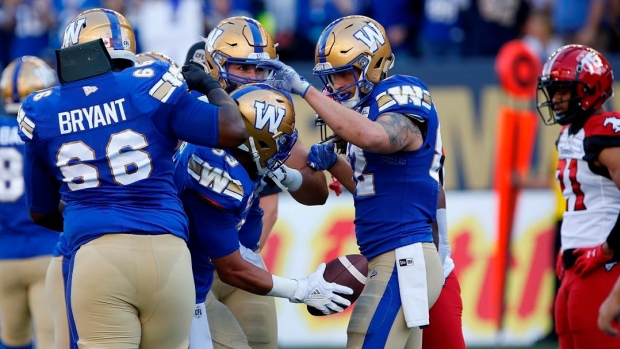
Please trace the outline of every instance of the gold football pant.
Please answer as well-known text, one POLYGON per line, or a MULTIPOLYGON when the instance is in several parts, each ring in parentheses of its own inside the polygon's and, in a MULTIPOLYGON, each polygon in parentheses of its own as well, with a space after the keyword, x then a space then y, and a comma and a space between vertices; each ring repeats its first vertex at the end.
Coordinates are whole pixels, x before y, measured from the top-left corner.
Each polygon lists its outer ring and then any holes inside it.
POLYGON ((70 338, 66 304, 65 293, 66 277, 68 273, 70 259, 65 260, 63 256, 53 257, 48 268, 45 283, 45 291, 46 301, 52 313, 54 332, 54 349, 61 349, 70 348, 70 338))
MULTIPOLYGON (((352 313, 347 330, 347 349, 372 349, 379 348, 402 349, 422 349, 422 331, 419 327, 407 328, 401 302, 399 285, 396 268, 395 251, 390 251, 373 258, 369 262, 369 276, 364 290, 358 299, 352 313)), ((432 306, 439 296, 443 282, 443 269, 435 245, 431 243, 422 243, 426 274, 428 306, 432 306)))
MULTIPOLYGON (((207 314, 215 349, 245 349, 247 344, 253 349, 277 349, 277 321, 275 299, 272 297, 253 294, 223 283, 215 272, 215 279, 206 303, 207 314), (217 301, 221 302, 225 307, 217 306, 217 301), (248 341, 243 341, 246 336, 248 341)), ((263 262, 263 270, 266 268, 263 262)))
POLYGON ((71 329, 79 348, 150 349, 188 349, 189 335, 195 303, 195 296, 190 254, 184 240, 170 234, 156 235, 108 234, 87 243, 80 247, 73 257, 67 290, 70 301, 69 318, 71 329))
POLYGON ((35 340, 37 349, 49 349, 53 347, 53 332, 52 317, 45 301, 45 274, 49 264, 51 255, 24 259, 0 260, 0 339, 5 345, 18 347, 30 344, 32 340, 32 331, 31 320, 33 320, 35 333, 35 340))

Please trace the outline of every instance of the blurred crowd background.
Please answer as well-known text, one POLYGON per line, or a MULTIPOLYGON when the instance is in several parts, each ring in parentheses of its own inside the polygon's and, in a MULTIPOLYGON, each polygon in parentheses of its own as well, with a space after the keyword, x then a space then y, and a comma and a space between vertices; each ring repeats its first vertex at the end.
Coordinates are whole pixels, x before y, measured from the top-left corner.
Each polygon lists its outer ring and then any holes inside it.
POLYGON ((494 56, 502 44, 512 39, 522 37, 538 52, 543 60, 556 48, 567 42, 590 45, 606 53, 620 53, 620 0, 0 0, 0 66, 6 66, 13 58, 25 55, 37 55, 53 63, 55 49, 59 47, 65 25, 78 13, 88 8, 105 7, 125 14, 137 30, 138 52, 151 51, 163 52, 182 62, 186 51, 201 35, 205 36, 221 19, 235 15, 246 15, 257 19, 267 27, 279 43, 279 55, 284 60, 312 60, 316 41, 324 27, 333 20, 345 15, 363 14, 374 18, 384 25, 396 54, 433 62, 444 60, 457 61, 471 57, 494 56))

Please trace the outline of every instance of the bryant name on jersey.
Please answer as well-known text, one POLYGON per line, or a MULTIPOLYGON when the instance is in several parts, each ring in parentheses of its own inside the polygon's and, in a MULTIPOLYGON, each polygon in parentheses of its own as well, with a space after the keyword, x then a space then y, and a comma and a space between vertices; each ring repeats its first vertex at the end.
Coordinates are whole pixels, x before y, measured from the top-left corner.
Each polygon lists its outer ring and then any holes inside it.
POLYGON ((123 104, 125 101, 124 97, 116 100, 98 105, 93 105, 86 107, 58 113, 58 120, 61 135, 95 128, 119 122, 119 116, 121 121, 126 121, 125 109, 123 104))

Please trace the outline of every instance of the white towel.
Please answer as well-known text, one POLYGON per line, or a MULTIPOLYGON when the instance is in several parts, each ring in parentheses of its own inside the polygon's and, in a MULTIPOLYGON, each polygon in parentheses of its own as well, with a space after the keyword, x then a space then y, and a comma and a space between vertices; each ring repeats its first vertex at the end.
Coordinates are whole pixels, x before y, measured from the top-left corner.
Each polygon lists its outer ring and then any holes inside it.
POLYGON ((398 248, 395 251, 396 264, 402 307, 408 329, 409 328, 429 325, 429 313, 426 270, 422 242, 413 244, 398 248))
POLYGON ((189 341, 189 349, 214 349, 208 323, 207 315, 204 302, 199 304, 196 304, 195 309, 194 315, 191 326, 189 341))

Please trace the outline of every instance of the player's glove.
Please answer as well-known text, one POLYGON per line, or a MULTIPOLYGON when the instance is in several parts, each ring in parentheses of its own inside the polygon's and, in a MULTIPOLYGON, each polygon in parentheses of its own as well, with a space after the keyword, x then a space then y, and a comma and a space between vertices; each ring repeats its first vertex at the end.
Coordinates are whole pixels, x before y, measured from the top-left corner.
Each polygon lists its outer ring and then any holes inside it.
POLYGON ((312 145, 308 154, 307 162, 310 167, 317 171, 322 170, 328 170, 336 164, 338 157, 335 151, 335 143, 329 142, 330 143, 322 144, 318 143, 312 145))
POLYGON ((279 89, 299 95, 303 98, 311 85, 306 79, 300 75, 291 67, 278 60, 274 59, 275 60, 266 60, 259 64, 259 66, 267 67, 273 69, 274 71, 282 76, 282 80, 268 80, 267 83, 273 87, 279 89))
POLYGON ((269 184, 270 181, 276 184, 276 182, 281 184, 284 188, 290 192, 294 192, 300 188, 303 182, 303 177, 301 173, 297 170, 289 167, 284 164, 277 169, 268 173, 263 180, 269 184))
POLYGON ((189 64, 182 67, 182 74, 187 83, 190 90, 194 90, 199 92, 207 96, 213 90, 220 88, 222 88, 220 83, 211 76, 205 72, 203 68, 196 64, 189 64))
POLYGON ((351 302, 335 293, 347 295, 354 293, 351 288, 334 283, 325 281, 323 274, 326 267, 326 263, 321 263, 317 268, 315 272, 302 279, 297 280, 298 284, 293 297, 289 299, 293 303, 304 303, 309 306, 314 307, 326 315, 342 312, 344 307, 348 307, 351 302))
POLYGON ((557 278, 561 281, 564 275, 564 271, 563 254, 562 250, 560 250, 556 258, 556 270, 555 270, 557 278))
POLYGON ((574 265, 576 274, 581 277, 585 276, 592 271, 598 267, 608 262, 613 258, 613 254, 605 254, 603 250, 603 246, 599 244, 599 246, 587 248, 579 248, 573 251, 573 255, 577 257, 574 265))

